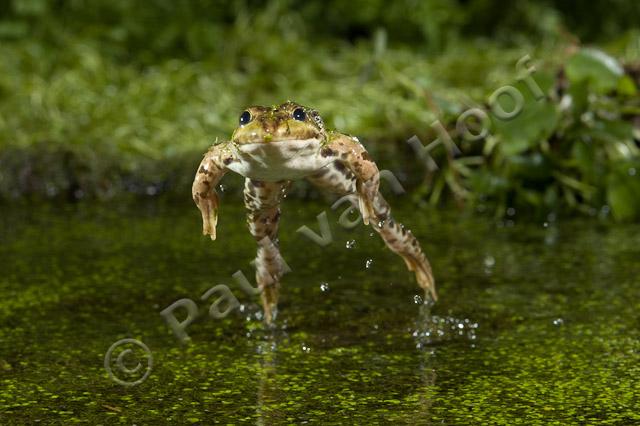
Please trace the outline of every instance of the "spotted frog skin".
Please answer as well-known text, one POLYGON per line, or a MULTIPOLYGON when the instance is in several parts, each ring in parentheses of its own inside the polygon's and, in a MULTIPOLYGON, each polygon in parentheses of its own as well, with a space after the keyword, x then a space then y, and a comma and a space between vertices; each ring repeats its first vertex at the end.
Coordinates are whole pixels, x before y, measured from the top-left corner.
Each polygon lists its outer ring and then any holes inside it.
POLYGON ((410 231, 391 217, 390 207, 379 192, 379 172, 375 163, 357 138, 325 129, 323 121, 317 111, 292 102, 287 102, 277 106, 250 106, 241 114, 238 127, 229 141, 214 144, 206 153, 197 170, 192 188, 193 199, 202 214, 203 233, 215 241, 219 202, 215 187, 226 172, 233 171, 245 177, 244 197, 249 228, 258 245, 256 264, 256 280, 260 290, 266 321, 271 322, 276 312, 280 278, 285 272, 285 264, 279 252, 277 236, 281 202, 292 180, 305 179, 320 188, 341 195, 352 195, 353 203, 359 208, 365 224, 371 224, 391 250, 402 257, 408 269, 414 272, 418 283, 432 299, 436 299, 435 284, 430 265, 417 240, 410 231))

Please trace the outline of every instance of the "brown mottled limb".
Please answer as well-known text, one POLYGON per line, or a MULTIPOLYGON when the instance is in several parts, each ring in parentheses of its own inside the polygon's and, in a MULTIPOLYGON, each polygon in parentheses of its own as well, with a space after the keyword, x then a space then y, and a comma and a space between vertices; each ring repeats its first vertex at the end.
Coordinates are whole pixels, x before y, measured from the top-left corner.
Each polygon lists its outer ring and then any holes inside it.
POLYGON ((379 182, 379 172, 377 166, 361 143, 355 138, 345 135, 337 133, 330 134, 328 143, 322 147, 320 154, 324 157, 332 157, 341 162, 348 170, 352 172, 356 179, 356 192, 358 196, 358 200, 359 208, 365 224, 369 224, 371 218, 375 218, 374 203, 375 197, 378 192, 379 182))
POLYGON ((234 158, 226 144, 219 144, 211 147, 205 155, 198 168, 192 186, 192 196, 194 201, 202 214, 203 228, 203 234, 210 236, 212 240, 216 240, 216 228, 218 215, 219 199, 215 189, 222 176, 226 173, 226 165, 234 158))
POLYGON ((422 250, 418 241, 409 229, 394 220, 390 213, 390 208, 388 204, 381 194, 377 195, 374 206, 376 214, 376 223, 371 226, 379 233, 385 242, 388 248, 402 257, 408 269, 414 272, 418 283, 425 291, 426 295, 430 296, 434 301, 437 300, 437 295, 431 265, 422 250))
POLYGON ((280 215, 280 203, 290 183, 289 181, 275 182, 267 182, 245 179, 244 200, 247 211, 247 222, 250 231, 258 245, 256 260, 256 280, 258 287, 261 291, 261 297, 266 322, 270 324, 276 315, 280 280, 286 271, 286 266, 279 252, 277 233, 280 215))
MULTIPOLYGON (((373 220, 372 227, 380 234, 388 248, 402 257, 408 269, 414 272, 418 283, 433 300, 437 300, 435 283, 430 264, 422 250, 418 241, 409 230, 392 218, 389 205, 379 192, 374 196, 373 209, 373 220)), ((320 170, 308 178, 310 182, 319 187, 341 195, 356 194, 358 189, 357 185, 358 181, 355 175, 340 162, 336 161, 320 170)))

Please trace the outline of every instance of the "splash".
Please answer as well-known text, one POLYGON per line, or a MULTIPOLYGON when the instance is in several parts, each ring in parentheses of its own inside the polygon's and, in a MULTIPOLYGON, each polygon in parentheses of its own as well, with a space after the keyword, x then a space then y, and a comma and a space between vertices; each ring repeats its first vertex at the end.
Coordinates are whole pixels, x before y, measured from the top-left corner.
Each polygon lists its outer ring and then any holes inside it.
POLYGON ((433 303, 426 302, 421 306, 419 318, 416 322, 416 328, 411 335, 416 339, 416 347, 419 349, 429 345, 450 341, 461 340, 475 341, 477 338, 477 331, 479 324, 468 318, 463 319, 459 319, 452 316, 440 316, 431 314, 431 309, 433 303))

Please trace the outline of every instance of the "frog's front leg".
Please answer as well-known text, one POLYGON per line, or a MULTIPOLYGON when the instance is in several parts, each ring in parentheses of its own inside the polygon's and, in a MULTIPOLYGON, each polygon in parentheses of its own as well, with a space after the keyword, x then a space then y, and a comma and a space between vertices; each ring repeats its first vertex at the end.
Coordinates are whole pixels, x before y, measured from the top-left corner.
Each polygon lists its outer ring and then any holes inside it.
MULTIPOLYGON (((437 296, 431 267, 429 262, 422 250, 418 241, 409 230, 392 218, 389 205, 380 193, 376 191, 372 204, 374 222, 370 224, 378 232, 385 242, 388 248, 402 257, 408 269, 414 272, 419 285, 425 290, 426 295, 436 300, 437 296)), ((341 195, 358 193, 358 177, 339 160, 321 169, 313 175, 307 178, 310 182, 319 187, 341 195)))
POLYGON ((352 173, 355 178, 355 191, 358 197, 359 208, 365 224, 369 224, 370 219, 375 217, 374 201, 378 192, 379 184, 379 172, 377 166, 361 143, 356 138, 338 133, 334 133, 330 135, 328 143, 323 146, 320 151, 320 156, 328 158, 332 158, 338 161, 348 169, 352 173))
POLYGON ((194 201, 202 214, 203 228, 203 234, 210 236, 212 240, 216 240, 216 229, 218 214, 219 199, 215 189, 217 184, 226 172, 226 165, 233 161, 234 157, 227 143, 217 145, 213 145, 205 155, 198 168, 192 186, 192 196, 194 201))
POLYGON ((266 323, 270 323, 275 318, 277 306, 280 279, 285 272, 285 264, 279 252, 279 242, 277 237, 280 214, 280 203, 290 183, 289 181, 273 182, 264 182, 247 178, 245 181, 244 200, 247 211, 247 222, 251 233, 258 245, 256 260, 256 281, 261 292, 261 296, 266 323))

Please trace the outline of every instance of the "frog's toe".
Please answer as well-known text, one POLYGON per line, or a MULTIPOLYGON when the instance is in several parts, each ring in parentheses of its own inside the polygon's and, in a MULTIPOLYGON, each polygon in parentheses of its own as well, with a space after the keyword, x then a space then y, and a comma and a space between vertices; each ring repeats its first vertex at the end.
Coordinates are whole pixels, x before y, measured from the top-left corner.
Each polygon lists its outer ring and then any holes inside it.
POLYGON ((403 257, 408 269, 415 273, 416 279, 420 287, 424 289, 426 296, 431 298, 435 301, 437 301, 437 295, 435 287, 435 281, 429 264, 421 261, 419 261, 412 257, 403 257))
POLYGON ((213 211, 210 215, 209 221, 210 223, 210 228, 208 234, 210 235, 211 239, 215 241, 217 236, 216 233, 218 216, 216 211, 213 211))
POLYGON ((372 203, 365 197, 361 195, 358 198, 359 204, 359 208, 365 225, 369 224, 371 218, 375 216, 375 213, 373 209, 372 203))
POLYGON ((203 231, 203 235, 209 235, 213 241, 216 239, 216 235, 217 219, 218 217, 216 209, 210 206, 206 206, 208 207, 202 211, 203 231))
POLYGON ((416 275, 416 278, 420 286, 425 289, 426 296, 430 296, 435 302, 438 299, 433 276, 430 270, 426 270, 423 268, 419 268, 415 271, 416 275))

